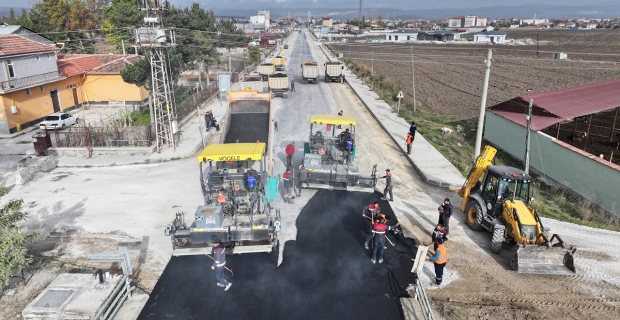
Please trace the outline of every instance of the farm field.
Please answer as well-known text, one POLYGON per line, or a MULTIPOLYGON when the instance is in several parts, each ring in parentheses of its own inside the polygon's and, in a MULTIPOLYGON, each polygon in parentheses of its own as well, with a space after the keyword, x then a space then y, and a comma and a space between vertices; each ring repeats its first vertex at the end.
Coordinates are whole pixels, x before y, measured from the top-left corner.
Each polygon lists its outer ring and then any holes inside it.
POLYGON ((479 111, 484 75, 484 62, 489 48, 494 48, 487 103, 487 107, 518 96, 527 94, 529 88, 535 93, 561 89, 620 77, 620 30, 592 30, 584 31, 562 30, 518 30, 509 32, 508 39, 535 39, 538 33, 539 44, 517 45, 489 45, 466 42, 427 44, 359 43, 333 44, 336 53, 343 53, 344 57, 366 65, 369 69, 373 69, 375 75, 388 77, 399 83, 406 97, 412 99, 412 46, 415 71, 416 100, 422 108, 458 120, 462 120, 477 117, 479 111), (568 60, 552 60, 552 52, 567 52, 568 60))

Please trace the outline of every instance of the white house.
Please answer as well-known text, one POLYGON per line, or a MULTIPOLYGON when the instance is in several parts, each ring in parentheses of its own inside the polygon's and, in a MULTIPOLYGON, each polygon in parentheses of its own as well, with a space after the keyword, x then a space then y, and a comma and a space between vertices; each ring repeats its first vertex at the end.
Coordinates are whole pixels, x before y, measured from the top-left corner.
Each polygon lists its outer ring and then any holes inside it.
POLYGON ((498 31, 488 31, 484 32, 478 33, 474 35, 474 42, 490 42, 498 44, 505 43, 506 39, 507 33, 498 31))
POLYGON ((412 41, 417 39, 418 31, 414 30, 398 30, 386 34, 386 40, 389 41, 397 42, 402 41, 412 41))

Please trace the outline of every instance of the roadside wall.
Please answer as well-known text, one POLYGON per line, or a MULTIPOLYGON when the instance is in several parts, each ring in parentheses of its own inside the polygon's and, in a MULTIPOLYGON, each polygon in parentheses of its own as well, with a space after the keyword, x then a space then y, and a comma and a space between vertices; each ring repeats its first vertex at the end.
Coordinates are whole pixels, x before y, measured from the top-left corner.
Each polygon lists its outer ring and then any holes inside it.
MULTIPOLYGON (((552 179, 551 184, 556 183, 568 189, 568 191, 590 200, 617 217, 620 217, 620 202, 618 195, 620 188, 620 167, 597 158, 571 146, 561 142, 541 132, 531 131, 531 150, 530 160, 532 171, 552 179)), ((522 159, 525 153, 526 128, 491 112, 487 110, 486 114, 484 138, 492 144, 518 158, 522 159)))

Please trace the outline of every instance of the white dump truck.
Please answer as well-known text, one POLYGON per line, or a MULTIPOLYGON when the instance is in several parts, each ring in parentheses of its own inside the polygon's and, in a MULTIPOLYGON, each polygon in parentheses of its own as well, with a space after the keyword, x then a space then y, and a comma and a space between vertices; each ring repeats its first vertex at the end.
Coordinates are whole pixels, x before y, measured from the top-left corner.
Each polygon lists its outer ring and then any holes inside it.
POLYGON ((302 62, 301 66, 302 70, 302 82, 305 83, 309 83, 309 82, 317 84, 318 83, 319 73, 319 67, 317 63, 318 62, 302 62))

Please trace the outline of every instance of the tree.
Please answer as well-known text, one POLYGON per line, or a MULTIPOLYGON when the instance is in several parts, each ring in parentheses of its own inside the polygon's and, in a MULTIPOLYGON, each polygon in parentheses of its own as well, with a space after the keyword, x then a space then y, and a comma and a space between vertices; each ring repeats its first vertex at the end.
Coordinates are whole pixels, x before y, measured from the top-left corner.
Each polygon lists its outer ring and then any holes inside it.
POLYGON ((126 63, 125 68, 120 73, 123 80, 128 83, 134 84, 138 86, 145 86, 150 83, 151 77, 151 68, 149 63, 146 59, 142 59, 132 64, 126 63))
POLYGON ((9 24, 11 24, 11 25, 15 24, 15 21, 16 19, 14 10, 11 6, 9 14, 9 24))
POLYGON ((0 287, 6 286, 11 276, 25 267, 32 262, 32 258, 28 253, 26 245, 34 240, 39 235, 33 234, 26 234, 19 228, 18 223, 24 220, 28 215, 22 211, 23 200, 11 200, 0 209, 0 287))
MULTIPOLYGON (((142 26, 144 14, 137 8, 135 0, 112 0, 110 5, 104 8, 103 10, 107 18, 102 22, 101 28, 103 29, 106 39, 109 43, 114 44, 119 51, 122 46, 121 40, 127 40, 127 43, 133 37, 132 30, 133 27, 142 26)), ((129 47, 130 52, 134 50, 129 47)))
POLYGON ((378 20, 377 22, 380 27, 385 27, 385 22, 384 24, 383 16, 381 15, 378 16, 378 20))
POLYGON ((255 63, 260 61, 260 47, 256 46, 249 46, 248 49, 248 53, 250 62, 255 63))

